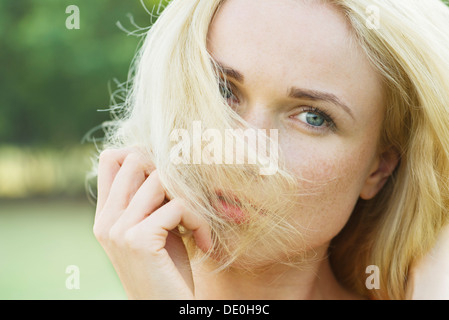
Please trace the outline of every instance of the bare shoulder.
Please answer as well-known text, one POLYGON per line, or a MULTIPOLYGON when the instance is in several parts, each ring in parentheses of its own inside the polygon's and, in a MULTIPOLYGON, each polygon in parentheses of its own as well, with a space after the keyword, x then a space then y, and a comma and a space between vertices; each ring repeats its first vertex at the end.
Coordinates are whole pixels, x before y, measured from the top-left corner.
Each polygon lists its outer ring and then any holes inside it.
POLYGON ((420 300, 445 300, 449 299, 449 224, 443 228, 443 229, 439 236, 436 244, 432 250, 426 255, 411 269, 409 287, 407 291, 407 296, 409 299, 420 300))

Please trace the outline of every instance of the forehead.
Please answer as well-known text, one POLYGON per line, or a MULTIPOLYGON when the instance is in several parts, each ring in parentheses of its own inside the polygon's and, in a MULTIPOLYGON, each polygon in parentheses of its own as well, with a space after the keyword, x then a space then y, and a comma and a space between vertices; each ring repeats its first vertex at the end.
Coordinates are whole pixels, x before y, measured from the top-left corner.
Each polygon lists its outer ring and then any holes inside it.
POLYGON ((215 16, 210 27, 208 38, 208 48, 214 58, 248 76, 253 80, 269 79, 280 85, 289 85, 304 86, 311 89, 331 91, 345 99, 349 91, 366 90, 367 86, 378 88, 377 78, 362 49, 357 46, 352 30, 345 18, 337 9, 320 1, 280 0, 226 0, 215 16))
POLYGON ((322 5, 318 1, 276 0, 227 0, 219 10, 211 26, 209 35, 210 45, 217 50, 213 53, 221 55, 232 56, 235 63, 243 62, 245 66, 249 61, 262 62, 264 58, 278 62, 277 65, 290 64, 298 64, 300 59, 306 59, 318 62, 330 61, 336 59, 341 61, 345 54, 351 51, 350 29, 343 17, 331 7, 322 5))

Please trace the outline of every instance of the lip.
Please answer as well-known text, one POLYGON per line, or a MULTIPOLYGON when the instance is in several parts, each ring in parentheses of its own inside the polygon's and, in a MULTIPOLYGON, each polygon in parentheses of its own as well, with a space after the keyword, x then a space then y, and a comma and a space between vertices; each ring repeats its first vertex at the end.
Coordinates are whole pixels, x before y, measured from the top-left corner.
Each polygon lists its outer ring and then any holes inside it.
POLYGON ((226 219, 239 224, 246 222, 247 218, 242 208, 241 201, 235 196, 231 193, 227 193, 228 197, 224 197, 222 190, 216 192, 221 207, 217 210, 222 213, 226 219))

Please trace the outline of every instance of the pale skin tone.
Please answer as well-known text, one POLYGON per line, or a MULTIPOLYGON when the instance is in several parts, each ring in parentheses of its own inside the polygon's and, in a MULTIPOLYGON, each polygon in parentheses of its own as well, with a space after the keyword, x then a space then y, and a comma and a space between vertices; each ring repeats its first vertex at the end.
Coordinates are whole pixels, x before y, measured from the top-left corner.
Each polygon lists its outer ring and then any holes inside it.
MULTIPOLYGON (((347 222, 358 199, 371 199, 379 192, 398 163, 398 157, 392 149, 379 151, 377 144, 384 112, 384 97, 380 78, 352 39, 352 33, 343 16, 333 8, 319 4, 306 4, 290 0, 274 1, 264 0, 228 0, 218 12, 210 27, 208 49, 215 60, 225 67, 230 85, 227 99, 245 120, 259 128, 275 128, 279 130, 280 146, 286 157, 289 168, 298 175, 317 182, 330 181, 298 207, 297 224, 308 225, 307 244, 316 254, 316 259, 309 263, 306 271, 280 265, 271 265, 269 270, 255 276, 244 275, 236 267, 218 275, 209 272, 216 266, 213 259, 191 268, 182 240, 168 232, 180 224, 192 231, 198 247, 205 252, 211 244, 208 225, 188 210, 181 199, 171 199, 166 203, 167 196, 154 167, 148 164, 131 149, 107 151, 101 154, 98 177, 98 201, 94 232, 114 265, 128 295, 131 299, 354 299, 361 298, 344 289, 335 278, 326 256, 329 243, 347 222)), ((433 274, 421 264, 418 274, 416 288, 425 287, 426 274, 433 274)), ((447 236, 442 245, 449 241, 447 236)), ((306 184, 297 187, 307 188, 306 184)))

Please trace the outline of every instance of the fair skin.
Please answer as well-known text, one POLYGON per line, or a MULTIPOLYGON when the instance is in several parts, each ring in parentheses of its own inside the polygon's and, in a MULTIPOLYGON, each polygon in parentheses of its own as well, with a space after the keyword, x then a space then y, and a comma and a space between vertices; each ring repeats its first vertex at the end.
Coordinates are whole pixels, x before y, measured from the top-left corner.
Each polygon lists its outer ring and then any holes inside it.
MULTIPOLYGON (((314 259, 306 263, 308 268, 300 269, 274 264, 258 266, 265 270, 251 276, 240 271, 237 264, 221 274, 210 273, 217 265, 213 258, 200 265, 190 266, 186 250, 181 240, 169 232, 180 224, 192 231, 197 245, 203 251, 210 249, 211 241, 207 224, 187 209, 185 203, 179 199, 169 199, 159 180, 158 172, 131 149, 107 151, 101 154, 98 175, 98 201, 94 232, 114 265, 129 297, 134 299, 352 299, 361 298, 344 289, 335 278, 326 255, 329 244, 347 222, 358 199, 371 199, 379 192, 397 164, 398 156, 390 149, 379 152, 377 144, 384 112, 384 97, 380 79, 360 48, 351 40, 353 35, 343 16, 333 8, 325 5, 286 0, 273 2, 268 0, 228 0, 218 12, 210 27, 208 48, 214 59, 228 71, 226 75, 231 84, 228 98, 231 105, 246 121, 259 128, 275 128, 279 130, 280 146, 286 157, 288 168, 299 177, 307 178, 308 182, 301 182, 298 188, 305 190, 312 185, 319 185, 318 192, 304 198, 298 206, 295 223, 306 227, 306 245, 314 254, 314 259)), ((304 246, 304 242, 298 241, 298 245, 304 246)))

